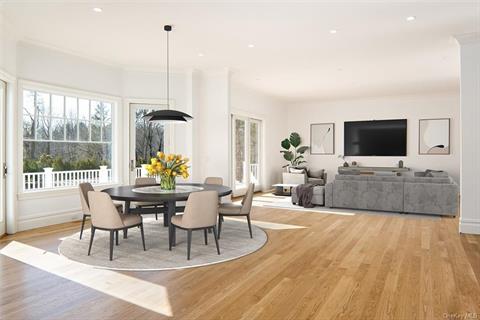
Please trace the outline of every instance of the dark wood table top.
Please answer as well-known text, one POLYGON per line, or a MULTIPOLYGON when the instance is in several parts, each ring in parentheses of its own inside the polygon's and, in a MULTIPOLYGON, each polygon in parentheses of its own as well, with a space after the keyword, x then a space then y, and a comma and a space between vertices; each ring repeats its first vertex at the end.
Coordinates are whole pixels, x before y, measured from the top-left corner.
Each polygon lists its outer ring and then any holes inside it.
MULTIPOLYGON (((132 191, 136 188, 147 187, 145 186, 139 186, 129 185, 127 186, 122 186, 105 189, 101 191, 108 193, 113 200, 122 201, 154 202, 157 201, 183 201, 187 200, 189 195, 192 192, 176 193, 166 193, 156 194, 140 193, 132 191)), ((232 192, 231 188, 222 185, 218 185, 195 183, 177 183, 177 185, 182 186, 191 186, 200 187, 204 189, 198 191, 204 191, 213 190, 218 192, 219 197, 228 195, 232 192)))

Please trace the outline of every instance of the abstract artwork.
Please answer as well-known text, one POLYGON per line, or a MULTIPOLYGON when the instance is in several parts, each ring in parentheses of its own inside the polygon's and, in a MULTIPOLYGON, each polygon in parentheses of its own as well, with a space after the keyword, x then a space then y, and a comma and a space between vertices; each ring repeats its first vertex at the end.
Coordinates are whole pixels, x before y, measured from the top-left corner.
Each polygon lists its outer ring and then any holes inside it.
POLYGON ((316 154, 321 155, 334 154, 335 150, 334 145, 335 127, 334 123, 320 123, 318 124, 311 124, 310 133, 310 154, 316 154))
POLYGON ((450 118, 444 118, 442 119, 419 119, 419 154, 440 155, 446 155, 450 154, 450 118))

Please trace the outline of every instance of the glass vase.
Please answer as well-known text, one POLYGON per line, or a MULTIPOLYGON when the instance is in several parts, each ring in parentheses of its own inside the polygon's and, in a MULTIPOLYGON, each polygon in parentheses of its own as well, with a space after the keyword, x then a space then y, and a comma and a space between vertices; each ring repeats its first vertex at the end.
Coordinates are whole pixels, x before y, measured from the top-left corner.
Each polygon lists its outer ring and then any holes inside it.
POLYGON ((174 190, 176 186, 176 181, 175 176, 171 176, 163 175, 160 178, 160 185, 161 189, 166 190, 174 190))

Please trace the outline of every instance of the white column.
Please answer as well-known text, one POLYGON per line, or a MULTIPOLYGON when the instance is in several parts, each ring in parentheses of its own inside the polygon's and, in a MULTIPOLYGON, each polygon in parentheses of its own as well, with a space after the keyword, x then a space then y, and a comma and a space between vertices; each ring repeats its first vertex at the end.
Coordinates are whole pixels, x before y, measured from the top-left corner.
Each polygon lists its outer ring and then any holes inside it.
POLYGON ((459 229, 461 233, 480 234, 480 33, 460 35, 456 37, 460 47, 461 79, 461 170, 460 174, 461 192, 461 203, 460 224, 459 229))
POLYGON ((49 167, 47 168, 43 168, 44 172, 44 188, 53 188, 53 168, 49 167))

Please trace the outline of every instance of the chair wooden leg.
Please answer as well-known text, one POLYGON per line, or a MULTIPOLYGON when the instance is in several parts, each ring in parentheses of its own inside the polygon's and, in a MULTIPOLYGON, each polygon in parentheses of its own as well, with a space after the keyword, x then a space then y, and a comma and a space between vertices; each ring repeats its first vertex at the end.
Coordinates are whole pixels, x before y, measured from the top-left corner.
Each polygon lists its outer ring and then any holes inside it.
POLYGON ((166 213, 163 214, 163 219, 164 227, 167 227, 169 224, 168 218, 168 214, 166 213))
POLYGON ((217 251, 217 252, 220 256, 220 253, 218 239, 217 231, 215 226, 213 226, 213 232, 215 240, 217 251))
POLYGON ((155 217, 157 221, 158 219, 158 213, 155 213, 155 217))
POLYGON ((80 234, 79 239, 81 240, 82 238, 84 227, 86 219, 86 215, 84 213, 82 221, 80 234))
POLYGON ((251 224, 250 216, 248 214, 247 216, 248 227, 249 229, 250 237, 253 238, 251 224))
POLYGON ((90 255, 91 249, 93 243, 95 231, 95 229, 92 225, 91 230, 90 242, 89 244, 88 255, 90 255))
POLYGON ((223 219, 223 216, 219 216, 218 225, 218 233, 217 238, 220 239, 220 236, 223 219))
POLYGON ((207 229, 210 230, 209 228, 205 228, 204 231, 204 235, 205 245, 209 245, 208 244, 207 229))
POLYGON ((119 243, 119 232, 117 229, 115 232, 115 238, 116 244, 118 247, 119 243))
POLYGON ((128 231, 127 230, 129 229, 124 229, 123 232, 123 238, 126 239, 128 238, 128 231))
POLYGON ((143 250, 146 251, 145 241, 144 237, 144 233, 143 222, 140 226, 141 236, 142 240, 143 250))
POLYGON ((114 232, 116 231, 111 230, 110 233, 110 261, 112 261, 113 257, 113 248, 114 236, 114 232))
POLYGON ((175 226, 172 222, 172 226, 173 227, 169 228, 169 249, 171 252, 173 244, 173 239, 172 234, 173 234, 172 230, 176 227, 175 226))
POLYGON ((192 234, 192 230, 187 230, 187 260, 190 260, 191 244, 192 234))

